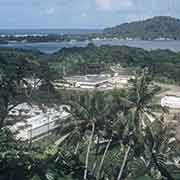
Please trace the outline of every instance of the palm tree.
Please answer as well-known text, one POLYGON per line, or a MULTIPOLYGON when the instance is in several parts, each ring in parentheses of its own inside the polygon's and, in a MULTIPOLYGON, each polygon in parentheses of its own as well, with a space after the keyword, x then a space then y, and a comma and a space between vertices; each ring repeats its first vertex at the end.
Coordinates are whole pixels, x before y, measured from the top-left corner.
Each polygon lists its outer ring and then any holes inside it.
POLYGON ((148 73, 146 69, 144 69, 140 75, 138 73, 135 77, 135 78, 130 81, 131 85, 130 89, 129 87, 128 97, 128 101, 131 102, 131 106, 130 110, 134 112, 135 112, 135 122, 136 130, 137 132, 141 130, 142 128, 147 126, 150 122, 150 118, 152 120, 155 116, 154 110, 162 109, 160 108, 162 107, 158 104, 155 104, 153 101, 154 97, 160 92, 160 87, 153 84, 153 80, 151 75, 148 73), (149 117, 153 117, 152 119, 149 117))
POLYGON ((101 175, 101 173, 105 159, 109 149, 111 145, 112 139, 109 139, 105 148, 103 155, 101 159, 97 173, 97 180, 99 180, 101 175))
POLYGON ((180 159, 178 158, 180 154, 175 149, 177 142, 175 138, 175 134, 172 128, 157 120, 150 126, 151 127, 146 128, 146 133, 145 140, 146 146, 151 155, 150 157, 151 157, 150 161, 154 162, 149 164, 151 165, 149 166, 154 165, 156 169, 160 172, 162 177, 166 178, 171 180, 176 179, 175 177, 180 174, 180 170, 177 164, 175 164, 175 159, 180 159))
POLYGON ((133 131, 134 127, 134 113, 132 112, 131 111, 128 115, 124 116, 124 115, 120 117, 120 122, 125 121, 123 127, 124 125, 124 128, 122 132, 121 139, 121 145, 122 147, 120 153, 124 156, 122 160, 122 164, 119 171, 117 178, 117 180, 120 180, 122 177, 124 172, 127 165, 127 162, 132 159, 128 159, 128 157, 131 151, 134 151, 134 147, 135 139, 133 131))
POLYGON ((118 95, 118 89, 113 92, 114 105, 114 109, 118 109, 119 107, 119 112, 122 112, 122 116, 124 116, 119 119, 127 119, 131 112, 130 124, 131 124, 128 129, 126 134, 130 135, 121 139, 127 141, 125 144, 126 144, 126 151, 124 154, 124 158, 118 175, 117 180, 121 179, 126 166, 128 161, 128 156, 131 150, 136 151, 137 146, 141 147, 143 143, 143 129, 152 123, 149 119, 149 118, 153 117, 152 120, 155 116, 153 112, 154 108, 158 109, 161 107, 158 105, 154 104, 152 100, 159 91, 161 89, 153 84, 151 76, 144 70, 143 71, 140 75, 136 75, 134 79, 131 80, 131 84, 127 92, 122 92, 118 95))
POLYGON ((157 120, 155 120, 151 125, 144 130, 143 139, 144 139, 143 148, 141 149, 141 153, 137 156, 136 154, 128 165, 130 170, 130 174, 129 177, 133 179, 135 179, 139 177, 150 179, 166 179, 171 180, 178 179, 180 174, 180 171, 178 163, 179 159, 179 153, 176 149, 176 147, 177 143, 175 139, 175 135, 171 128, 168 128, 170 127, 164 125, 161 121, 157 120))
POLYGON ((117 180, 120 180, 122 176, 125 166, 127 162, 128 156, 131 149, 131 148, 129 145, 125 154, 121 168, 118 176, 117 180))
POLYGON ((62 179, 68 174, 72 174, 77 177, 81 180, 83 176, 83 172, 84 168, 83 164, 77 159, 73 155, 69 157, 69 152, 63 151, 61 144, 65 138, 61 138, 58 143, 60 148, 56 145, 51 145, 45 148, 41 147, 37 147, 33 146, 30 148, 26 143, 15 140, 13 134, 6 128, 2 128, 0 131, 0 179, 5 180, 12 180, 16 179, 21 180, 36 180, 34 179, 43 180, 50 180, 62 179))
MULTIPOLYGON (((90 133, 88 136, 88 143, 85 161, 84 179, 87 179, 87 175, 89 163, 89 157, 92 146, 93 143, 94 145, 94 139, 96 135, 97 139, 97 142, 99 142, 100 135, 101 129, 102 131, 105 125, 105 119, 107 114, 109 110, 108 107, 109 107, 107 102, 105 104, 107 97, 106 93, 100 92, 86 92, 85 94, 81 95, 79 95, 76 99, 71 102, 70 103, 71 107, 71 111, 70 111, 75 120, 75 126, 82 132, 86 135, 86 132, 90 131, 90 133)), ((96 147, 98 148, 98 143, 96 147)))
POLYGON ((103 168, 104 164, 106 164, 105 162, 107 154, 112 153, 111 150, 115 149, 119 149, 119 147, 121 147, 120 154, 126 154, 126 155, 123 161, 122 159, 123 164, 121 168, 120 167, 121 171, 119 171, 119 179, 122 175, 124 169, 125 169, 128 159, 127 161, 127 156, 130 152, 133 146, 133 134, 132 132, 133 128, 133 124, 134 118, 133 113, 130 113, 125 116, 123 110, 124 109, 118 111, 116 115, 117 116, 113 115, 113 119, 107 119, 111 121, 107 121, 106 124, 107 128, 106 126, 104 129, 106 135, 104 137, 103 135, 104 143, 100 144, 100 146, 104 147, 102 150, 102 156, 97 173, 97 179, 100 179, 104 173, 103 168), (129 149, 127 150, 129 151, 125 152, 127 148, 129 149), (105 144, 105 148, 104 146, 105 144))

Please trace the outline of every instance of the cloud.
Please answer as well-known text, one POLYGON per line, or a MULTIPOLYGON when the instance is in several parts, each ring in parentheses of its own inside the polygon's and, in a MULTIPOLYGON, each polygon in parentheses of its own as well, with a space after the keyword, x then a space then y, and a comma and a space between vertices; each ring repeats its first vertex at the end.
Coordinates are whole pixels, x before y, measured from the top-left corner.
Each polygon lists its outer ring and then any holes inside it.
POLYGON ((108 11, 120 10, 125 11, 129 10, 134 8, 134 3, 130 0, 95 0, 96 5, 98 9, 108 11))
POLYGON ((85 18, 86 16, 87 18, 87 13, 85 12, 84 11, 81 15, 81 17, 85 18))
POLYGON ((111 0, 96 0, 96 4, 99 9, 105 10, 109 10, 111 7, 111 0))
POLYGON ((31 0, 27 1, 23 0, 0 0, 0 16, 1 28, 43 28, 41 27, 49 28, 47 27, 56 28, 77 28, 81 27, 88 28, 99 28, 117 25, 129 21, 140 20, 155 16, 162 15, 169 15, 175 17, 180 18, 180 0, 31 0), (14 20, 10 22, 11 18, 14 20))
POLYGON ((52 8, 48 8, 45 10, 45 14, 50 15, 54 14, 55 12, 55 8, 51 7, 52 8))

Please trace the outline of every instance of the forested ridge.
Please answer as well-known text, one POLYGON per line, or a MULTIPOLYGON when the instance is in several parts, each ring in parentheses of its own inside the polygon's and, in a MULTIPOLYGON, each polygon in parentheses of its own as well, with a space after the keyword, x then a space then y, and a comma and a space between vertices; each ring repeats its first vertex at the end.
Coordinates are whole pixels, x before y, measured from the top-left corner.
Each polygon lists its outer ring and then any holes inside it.
POLYGON ((146 67, 153 73, 156 79, 165 82, 178 83, 180 76, 180 54, 169 50, 152 50, 150 51, 139 48, 130 47, 124 46, 113 46, 105 45, 98 47, 93 44, 90 44, 86 47, 82 47, 64 48, 58 52, 50 55, 43 54, 38 51, 33 51, 10 49, 0 49, 0 56, 7 60, 10 63, 14 61, 19 62, 19 59, 28 58, 34 61, 38 64, 43 65, 44 68, 44 64, 54 72, 58 77, 62 76, 83 74, 82 70, 88 65, 93 65, 95 64, 103 67, 102 71, 106 72, 110 72, 110 67, 113 65, 119 64, 123 67, 130 69, 130 71, 134 71, 146 67))
MULTIPOLYGON (((25 73, 29 72, 31 75, 38 72, 27 68, 22 69, 21 64, 11 65, 1 66, 1 73, 2 77, 0 83, 0 102, 0 179, 3 180, 98 180, 161 180, 178 180, 180 176, 179 159, 179 150, 178 141, 175 137, 173 126, 168 125, 164 120, 167 115, 168 110, 162 108, 152 100, 161 89, 153 83, 152 75, 147 72, 147 70, 143 70, 130 82, 131 86, 127 89, 121 90, 115 90, 108 92, 88 92, 71 94, 70 99, 66 102, 72 109, 68 111, 72 116, 61 124, 61 127, 54 132, 59 139, 56 141, 52 139, 50 135, 41 141, 35 142, 22 142, 21 139, 15 139, 15 134, 12 134, 7 127, 8 122, 6 118, 10 107, 6 104, 15 105, 24 101, 30 103, 32 99, 24 93, 24 90, 18 82, 24 82, 25 73), (155 112, 159 112, 161 116, 156 118, 152 123, 149 117, 151 116, 156 117, 155 112), (11 68, 11 73, 8 72, 11 68)), ((48 91, 42 98, 48 98, 48 91)), ((60 97, 56 96, 56 100, 61 101, 60 97)), ((46 77, 48 81, 51 81, 46 77)))
POLYGON ((129 23, 125 23, 111 28, 108 28, 104 29, 104 33, 106 36, 110 36, 124 38, 128 37, 130 38, 134 38, 146 40, 153 40, 159 38, 167 38, 176 40, 178 39, 179 41, 180 37, 180 20, 172 17, 166 16, 158 16, 145 20, 141 21, 137 21, 129 23))
POLYGON ((50 34, 42 36, 38 36, 29 35, 25 37, 21 36, 19 37, 11 35, 11 36, 0 37, 0 42, 1 44, 8 43, 15 41, 20 42, 29 42, 33 43, 38 42, 70 42, 73 40, 79 41, 83 41, 90 40, 98 38, 99 39, 110 38, 127 39, 132 38, 130 39, 147 40, 180 40, 180 19, 168 16, 156 16, 151 18, 144 20, 137 21, 125 23, 112 27, 108 27, 100 31, 84 34, 67 34, 62 34, 64 35, 56 34, 50 34))
MULTIPOLYGON (((125 47, 111 46, 96 47, 91 44, 85 48, 78 48, 64 49, 57 53, 50 56, 36 52, 10 49, 1 49, 0 52, 0 180, 163 180, 179 180, 180 176, 179 149, 179 142, 176 137, 175 124, 165 122, 169 112, 168 108, 162 108, 155 100, 156 96, 160 93, 161 89, 154 81, 158 74, 163 77, 169 73, 170 80, 176 75, 178 83, 178 75, 174 73, 179 73, 178 69, 179 61, 179 54, 168 50, 146 51, 142 49, 125 47), (7 120, 8 112, 18 105, 25 102, 31 103, 44 101, 48 104, 60 104, 64 103, 70 106, 70 110, 64 109, 71 114, 70 119, 64 120, 60 127, 54 133, 55 139, 50 135, 40 141, 34 142, 24 142, 20 139, 16 139, 14 134, 9 130, 9 126, 16 122, 16 119, 7 120), (106 92, 97 91, 91 92, 70 92, 67 98, 68 89, 60 92, 53 87, 53 80, 62 78, 62 73, 79 73, 79 64, 94 63, 111 65, 118 63, 125 67, 130 67, 135 70, 139 67, 134 79, 129 81, 130 86, 124 89, 116 89, 106 92), (37 78, 43 81, 43 88, 35 89, 27 83, 27 78, 37 78), (157 71, 153 70, 152 62, 157 63, 157 71)), ((173 118, 169 120, 176 121, 173 118)))
POLYGON ((65 48, 54 54, 54 56, 51 60, 50 63, 55 69, 59 69, 66 74, 76 74, 81 73, 81 66, 88 64, 101 64, 106 66, 106 70, 112 65, 119 64, 124 67, 129 68, 132 70, 137 68, 141 68, 148 67, 153 74, 159 79, 163 81, 169 80, 178 82, 180 75, 180 53, 176 53, 169 50, 155 50, 149 51, 139 48, 135 48, 124 46, 108 46, 108 45, 97 47, 90 43, 87 47, 83 48, 65 48))

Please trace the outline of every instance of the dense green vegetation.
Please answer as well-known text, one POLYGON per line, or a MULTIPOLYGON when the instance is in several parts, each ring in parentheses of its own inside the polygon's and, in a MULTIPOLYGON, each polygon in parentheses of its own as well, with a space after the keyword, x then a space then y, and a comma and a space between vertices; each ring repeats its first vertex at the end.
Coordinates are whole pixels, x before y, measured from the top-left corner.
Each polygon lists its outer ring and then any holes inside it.
POLYGON ((53 58, 49 62, 50 66, 56 71, 60 72, 64 75, 79 74, 83 73, 84 67, 88 64, 99 64, 103 67, 105 72, 110 72, 110 66, 113 65, 120 64, 124 67, 130 69, 130 71, 134 71, 135 69, 140 68, 148 67, 154 75, 156 79, 163 81, 170 82, 179 82, 180 74, 180 53, 176 53, 169 50, 156 50, 150 51, 144 50, 140 48, 133 48, 125 46, 103 46, 97 47, 90 43, 89 46, 84 48, 65 48, 56 53, 53 58))
POLYGON ((56 73, 51 70, 50 69, 47 62, 45 61, 41 61, 41 54, 37 52, 18 50, 5 49, 1 49, 0 52, 0 105, 1 103, 0 110, 0 127, 2 127, 8 123, 4 121, 6 117, 8 113, 8 112, 18 105, 24 102, 28 102, 32 100, 32 99, 31 95, 35 92, 33 92, 33 86, 28 83, 27 79, 39 79, 43 81, 42 86, 45 85, 46 87, 46 91, 51 86, 51 82, 54 78, 54 76, 58 77, 56 73))
POLYGON ((0 53, 1 57, 5 58, 9 62, 13 62, 12 59, 15 61, 19 59, 27 58, 31 59, 35 62, 36 61, 38 76, 45 79, 47 77, 53 79, 57 79, 63 76, 67 76, 81 74, 85 74, 88 66, 93 65, 100 67, 100 72, 106 72, 111 73, 111 66, 119 64, 123 67, 127 68, 130 72, 147 67, 153 74, 155 79, 162 82, 175 83, 179 83, 180 77, 180 54, 169 50, 154 50, 148 51, 140 48, 136 48, 124 46, 110 46, 106 45, 98 47, 90 43, 87 47, 64 48, 55 54, 49 55, 44 54, 37 51, 30 51, 10 49, 0 49, 0 53))
MULTIPOLYGON (((30 143, 25 143, 15 140, 12 133, 3 125, 0 129, 0 178, 3 180, 93 180, 137 180, 141 179, 154 180, 178 180, 180 176, 179 162, 179 151, 175 137, 174 132, 163 120, 166 114, 164 112, 159 120, 158 116, 153 123, 150 119, 150 116, 155 117, 154 110, 160 110, 159 106, 153 103, 153 99, 160 89, 153 84, 152 77, 144 70, 141 74, 137 75, 135 79, 130 82, 131 86, 125 90, 115 90, 111 92, 98 92, 79 94, 72 95, 67 103, 72 107, 69 112, 73 115, 71 121, 64 122, 61 127, 57 132, 61 138, 57 141, 45 147, 30 143)), ((14 85, 13 90, 18 89, 14 85)))
POLYGON ((126 23, 109 28, 105 28, 102 32, 98 30, 97 32, 84 34, 67 34, 50 34, 42 36, 35 36, 31 35, 23 37, 24 36, 15 36, 11 35, 11 36, 0 37, 0 43, 4 44, 5 43, 14 42, 12 41, 23 42, 32 42, 30 43, 37 42, 64 42, 68 41, 68 42, 72 40, 81 41, 91 40, 98 37, 99 38, 118 38, 122 39, 130 38, 144 40, 153 40, 161 38, 169 39, 174 40, 180 40, 180 20, 172 17, 166 16, 157 16, 146 20, 127 23, 126 23))
MULTIPOLYGON (((164 51, 158 50, 149 52, 142 49, 124 47, 108 46, 97 47, 90 45, 86 48, 80 48, 64 49, 58 53, 52 56, 48 56, 44 62, 41 59, 44 55, 27 51, 1 50, 0 63, 0 179, 3 180, 142 180, 178 180, 180 177, 179 158, 180 156, 178 142, 175 137, 175 132, 172 126, 163 120, 169 111, 154 103, 154 98, 161 90, 154 82, 153 78, 164 77, 167 71, 170 79, 176 78, 179 82, 178 73, 179 54, 168 51, 164 51), (23 142, 15 139, 14 135, 8 129, 9 122, 6 121, 9 110, 23 102, 33 103, 34 101, 58 104, 65 103, 71 105, 71 110, 66 109, 72 116, 70 120, 64 121, 60 128, 55 132, 57 137, 61 137, 57 141, 53 141, 44 147, 41 143, 23 142), (92 63, 105 64, 106 70, 107 66, 119 63, 134 70, 141 67, 140 72, 136 74, 136 78, 130 81, 130 86, 126 89, 120 90, 116 89, 109 92, 87 92, 79 93, 57 92, 53 87, 52 81, 57 78, 61 78, 62 73, 81 73, 80 64, 92 63), (40 89, 43 93, 39 94, 39 90, 33 89, 26 80, 31 77, 42 79, 43 84, 40 89), (147 68, 142 67, 149 67, 150 73, 147 68)), ((42 140, 42 143, 51 137, 42 140)))
POLYGON ((126 23, 112 28, 108 28, 104 30, 104 35, 106 36, 124 38, 128 37, 131 38, 135 38, 145 40, 153 40, 157 38, 167 38, 176 40, 178 39, 179 41, 180 37, 180 20, 175 18, 163 16, 159 16, 153 18, 142 21, 139 21, 130 23, 126 23))

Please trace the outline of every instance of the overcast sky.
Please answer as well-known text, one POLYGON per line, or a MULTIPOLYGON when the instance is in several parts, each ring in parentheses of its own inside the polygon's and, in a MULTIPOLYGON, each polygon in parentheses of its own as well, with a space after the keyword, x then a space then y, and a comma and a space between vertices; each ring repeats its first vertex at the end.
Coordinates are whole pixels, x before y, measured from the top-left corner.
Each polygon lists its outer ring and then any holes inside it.
POLYGON ((180 18, 180 0, 0 0, 0 28, 100 28, 112 26, 120 24, 124 22, 128 22, 136 20, 140 20, 145 19, 149 17, 160 15, 166 15, 175 17, 180 18))

